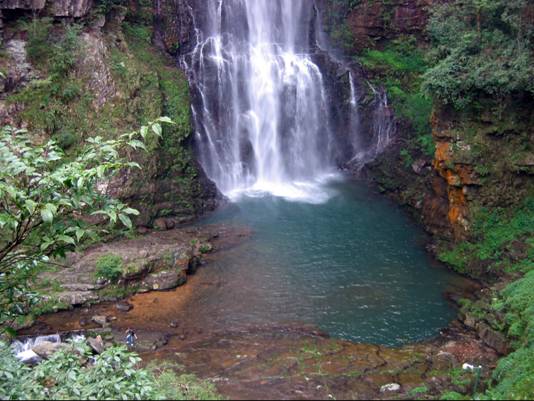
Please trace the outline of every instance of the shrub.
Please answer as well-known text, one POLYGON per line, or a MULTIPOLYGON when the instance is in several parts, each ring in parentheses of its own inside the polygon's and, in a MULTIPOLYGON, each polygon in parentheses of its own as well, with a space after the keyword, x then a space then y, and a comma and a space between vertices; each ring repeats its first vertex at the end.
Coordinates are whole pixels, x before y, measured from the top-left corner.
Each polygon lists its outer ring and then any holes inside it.
POLYGON ((141 360, 137 355, 127 351, 125 347, 110 347, 91 361, 91 350, 84 341, 76 341, 66 348, 57 352, 47 360, 32 368, 25 366, 14 357, 10 348, 5 343, 0 343, 0 399, 41 399, 45 400, 64 399, 132 399, 136 400, 151 399, 221 399, 211 384, 205 383, 190 375, 179 376, 173 371, 167 368, 153 369, 139 369, 138 365, 141 360))
POLYGON ((497 382, 486 394, 490 399, 507 400, 505 399, 518 400, 528 400, 534 398, 534 347, 521 348, 508 356, 500 360, 496 369, 493 374, 493 379, 497 382))
POLYGON ((452 104, 460 109, 473 104, 477 100, 484 96, 492 98, 502 98, 515 93, 527 93, 534 94, 534 58, 532 50, 534 34, 533 18, 523 17, 528 14, 529 0, 456 0, 439 5, 434 6, 428 29, 433 45, 433 59, 435 66, 425 74, 424 85, 426 93, 442 102, 452 104))
POLYGON ((96 262, 96 274, 95 272, 97 278, 102 278, 114 283, 122 276, 123 272, 123 261, 121 257, 117 255, 112 254, 108 254, 100 257, 96 262))
POLYGON ((428 156, 433 156, 435 147, 431 132, 430 118, 433 106, 432 98, 421 91, 421 75, 429 68, 423 51, 417 47, 416 42, 410 37, 401 37, 388 44, 384 50, 372 49, 367 49, 359 59, 363 66, 372 72, 378 84, 384 86, 397 116, 402 118, 412 126, 414 133, 409 143, 410 153, 422 153, 428 156))
POLYGON ((26 49, 29 60, 36 65, 41 65, 47 59, 49 52, 49 36, 52 26, 52 18, 42 18, 40 19, 34 19, 30 22, 25 24, 23 28, 27 30, 28 34, 28 39, 26 49))
MULTIPOLYGON (((531 237, 534 232, 534 198, 529 198, 524 201, 523 205, 516 209, 495 208, 491 210, 481 209, 474 215, 473 231, 474 237, 471 241, 458 244, 451 250, 441 252, 438 257, 461 272, 465 272, 470 265, 483 261, 491 268, 504 267, 506 259, 506 246, 516 240, 520 240, 525 237, 531 237)), ((532 242, 526 241, 526 243, 531 249, 528 261, 524 261, 520 264, 533 265, 532 257, 532 242)))

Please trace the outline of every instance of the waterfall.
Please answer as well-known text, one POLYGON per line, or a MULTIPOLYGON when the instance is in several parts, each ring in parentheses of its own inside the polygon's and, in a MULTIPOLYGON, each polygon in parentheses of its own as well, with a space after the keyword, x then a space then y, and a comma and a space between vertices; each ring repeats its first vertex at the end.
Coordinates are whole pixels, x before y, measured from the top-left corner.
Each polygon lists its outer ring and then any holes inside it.
POLYGON ((46 343, 61 343, 61 339, 59 335, 55 334, 55 335, 40 336, 35 338, 26 340, 25 342, 17 341, 13 342, 11 346, 13 352, 17 358, 23 362, 40 358, 31 350, 35 347, 41 344, 46 343))
POLYGON ((188 74, 192 92, 192 116, 195 128, 195 143, 199 160, 207 174, 224 194, 233 199, 243 194, 252 195, 269 193, 291 199, 321 203, 332 195, 323 182, 336 176, 338 167, 349 166, 358 170, 371 161, 390 144, 394 125, 385 93, 371 87, 375 97, 373 112, 364 114, 366 123, 362 125, 357 80, 348 64, 338 59, 330 53, 313 0, 212 0, 205 2, 189 1, 194 28, 194 42, 189 51, 180 57, 181 65, 188 74), (349 73, 350 100, 343 104, 343 91, 333 84, 342 69, 349 73), (326 60, 326 64, 336 66, 323 74, 316 59, 326 60))
POLYGON ((392 142, 395 131, 395 121, 393 113, 388 100, 387 94, 383 89, 377 90, 371 83, 369 86, 374 95, 374 102, 373 112, 371 118, 372 122, 366 143, 362 143, 361 136, 359 133, 359 119, 358 102, 352 76, 350 76, 351 84, 351 98, 350 102, 351 106, 351 128, 356 135, 352 134, 353 140, 353 157, 347 164, 356 170, 360 170, 367 164, 375 160, 392 142))
POLYGON ((189 75, 194 98, 192 114, 196 131, 196 141, 200 161, 207 174, 224 194, 232 198, 241 193, 271 193, 278 196, 319 202, 329 197, 320 184, 335 171, 333 138, 324 79, 320 69, 312 59, 314 16, 313 2, 309 0, 219 0, 202 2, 202 12, 195 13, 196 44, 192 52, 182 57, 182 64, 189 75))

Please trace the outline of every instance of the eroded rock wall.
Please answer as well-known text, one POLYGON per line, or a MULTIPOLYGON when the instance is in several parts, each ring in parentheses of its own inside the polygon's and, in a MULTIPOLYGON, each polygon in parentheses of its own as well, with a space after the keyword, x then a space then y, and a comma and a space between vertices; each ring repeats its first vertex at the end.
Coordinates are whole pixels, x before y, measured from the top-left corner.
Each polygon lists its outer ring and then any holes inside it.
POLYGON ((78 18, 86 16, 93 5, 93 0, 0 0, 0 10, 10 10, 29 11, 43 13, 46 15, 54 17, 69 17, 78 18))
MULTIPOLYGON (((104 16, 91 0, 55 0, 13 1, 1 0, 0 9, 18 10, 19 14, 10 14, 6 17, 2 39, 3 56, 0 60, 0 123, 25 127, 38 136, 55 138, 70 153, 88 136, 99 135, 107 137, 139 128, 142 124, 165 114, 176 120, 178 125, 164 128, 164 136, 162 140, 148 144, 148 152, 136 152, 131 155, 143 168, 125 171, 104 186, 108 193, 123 200, 139 210, 141 214, 136 220, 136 225, 165 230, 191 220, 207 210, 214 209, 220 196, 215 186, 204 174, 190 151, 189 136, 192 130, 189 118, 190 108, 187 80, 175 61, 165 50, 158 50, 149 42, 153 27, 139 16, 141 12, 150 17, 155 14, 152 8, 134 1, 130 8, 113 6, 104 16), (49 42, 61 41, 71 20, 64 21, 64 17, 85 17, 75 21, 78 28, 75 64, 62 79, 50 78, 49 61, 34 61, 28 54, 29 34, 17 20, 25 15, 26 10, 35 10, 36 24, 41 24, 40 16, 53 16, 54 20, 49 29, 49 42), (69 98, 46 92, 49 84, 60 88, 60 93, 70 89, 69 98), (48 117, 58 113, 51 125, 48 117)), ((178 15, 182 15, 183 10, 177 8, 178 15)))

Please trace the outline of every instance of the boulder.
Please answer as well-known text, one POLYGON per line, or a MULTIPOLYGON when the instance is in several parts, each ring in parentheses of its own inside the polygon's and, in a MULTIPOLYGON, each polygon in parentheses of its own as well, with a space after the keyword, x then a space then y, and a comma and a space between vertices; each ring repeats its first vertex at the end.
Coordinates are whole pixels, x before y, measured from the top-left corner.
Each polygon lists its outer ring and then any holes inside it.
POLYGON ((30 366, 36 365, 42 361, 42 359, 32 350, 26 350, 28 351, 24 351, 17 354, 17 358, 23 363, 27 365, 32 365, 30 366))
POLYGON ((65 344, 46 341, 43 341, 32 347, 32 351, 42 359, 47 359, 51 357, 55 353, 65 346, 65 344))
POLYGON ((103 327, 108 327, 109 325, 108 318, 105 316, 100 316, 96 315, 91 318, 91 319, 93 322, 103 327))
POLYGON ((424 159, 419 159, 412 164, 412 169, 417 175, 421 175, 421 172, 422 174, 424 168, 428 166, 428 162, 424 159))
POLYGON ((97 354, 101 354, 105 349, 105 345, 103 340, 101 336, 100 335, 95 338, 89 338, 87 341, 89 345, 97 354))
POLYGON ((380 388, 380 392, 382 393, 393 392, 399 392, 401 388, 400 384, 395 383, 392 383, 384 385, 380 388))
POLYGON ((133 309, 133 305, 127 302, 120 302, 115 305, 116 309, 122 312, 127 312, 133 309))
POLYGON ((187 274, 183 271, 162 271, 162 272, 150 274, 143 280, 142 285, 143 288, 150 290, 162 291, 172 289, 182 285, 186 283, 187 279, 187 274))
POLYGON ((453 354, 449 352, 444 351, 440 351, 436 356, 432 358, 432 369, 439 371, 447 371, 452 369, 456 366, 458 362, 453 354))
POLYGON ((477 330, 480 337, 485 344, 496 351, 500 354, 504 355, 509 352, 509 343, 505 335, 492 329, 491 327, 484 323, 479 323, 477 326, 477 330))

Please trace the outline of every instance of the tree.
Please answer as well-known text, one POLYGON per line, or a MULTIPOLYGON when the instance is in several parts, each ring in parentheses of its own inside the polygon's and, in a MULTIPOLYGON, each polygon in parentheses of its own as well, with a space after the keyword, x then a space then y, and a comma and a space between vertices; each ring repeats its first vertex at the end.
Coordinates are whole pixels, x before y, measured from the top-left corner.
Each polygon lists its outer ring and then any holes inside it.
POLYGON ((525 94, 534 95, 534 59, 533 55, 534 37, 534 25, 531 18, 524 17, 532 7, 527 0, 455 0, 439 5, 433 6, 428 30, 432 45, 432 56, 434 67, 426 73, 423 86, 428 94, 444 103, 453 104, 459 109, 472 105, 476 99, 493 97, 497 100, 516 94, 525 94))
POLYGON ((39 145, 27 131, 6 126, 0 132, 0 324, 7 322, 15 316, 24 312, 34 299, 28 291, 28 281, 45 265, 53 263, 53 259, 76 249, 85 239, 96 236, 106 229, 105 220, 111 225, 121 223, 128 228, 132 227, 131 215, 138 215, 137 211, 117 200, 106 196, 99 187, 124 168, 141 168, 138 164, 128 160, 128 150, 146 149, 144 142, 148 135, 161 137, 162 130, 161 123, 171 123, 170 119, 162 117, 137 131, 122 135, 117 139, 105 140, 101 137, 90 138, 77 156, 69 160, 53 140, 39 145), (101 216, 102 224, 91 224, 90 216, 101 216))

